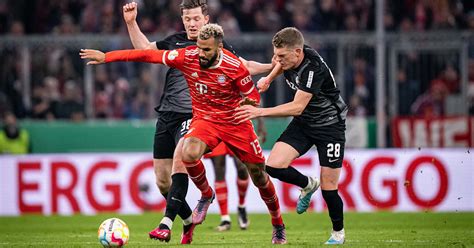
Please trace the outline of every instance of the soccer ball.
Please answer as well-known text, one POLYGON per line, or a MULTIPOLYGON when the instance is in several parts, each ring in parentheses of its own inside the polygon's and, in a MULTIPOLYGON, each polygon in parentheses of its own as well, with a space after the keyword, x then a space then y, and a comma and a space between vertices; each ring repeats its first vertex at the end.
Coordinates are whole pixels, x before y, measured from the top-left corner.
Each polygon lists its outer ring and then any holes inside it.
POLYGON ((102 222, 98 230, 98 238, 100 243, 105 247, 120 247, 128 243, 129 237, 129 230, 127 224, 123 221, 117 218, 111 218, 102 222))

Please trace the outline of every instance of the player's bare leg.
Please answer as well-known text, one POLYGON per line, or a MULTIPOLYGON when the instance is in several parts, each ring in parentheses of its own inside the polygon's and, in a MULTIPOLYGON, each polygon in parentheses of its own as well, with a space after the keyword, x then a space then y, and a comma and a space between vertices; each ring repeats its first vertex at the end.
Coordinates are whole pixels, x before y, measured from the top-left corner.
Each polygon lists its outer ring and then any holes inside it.
POLYGON ((332 168, 324 166, 321 166, 321 184, 322 194, 325 201, 328 207, 330 217, 332 222, 333 228, 331 236, 325 244, 343 244, 345 241, 345 233, 343 223, 343 203, 338 193, 338 187, 339 177, 341 172, 341 168, 332 168))
POLYGON ((217 231, 225 231, 230 230, 231 226, 231 219, 228 210, 228 193, 226 180, 225 176, 226 172, 226 155, 221 155, 210 158, 213 164, 215 175, 215 188, 216 196, 220 210, 221 218, 221 222, 216 228, 217 231))
MULTIPOLYGON (((150 238, 168 242, 171 238, 171 231, 173 223, 177 214, 183 215, 183 231, 181 239, 181 244, 191 244, 193 232, 195 226, 192 222, 192 212, 185 200, 188 187, 188 178, 186 170, 181 161, 181 155, 180 151, 182 150, 182 138, 176 147, 173 159, 173 165, 170 171, 172 180, 171 185, 167 194, 167 203, 165 215, 161 221, 159 226, 149 233, 150 238)), ((161 172, 159 171, 155 170, 155 172, 161 172)))
POLYGON ((239 197, 238 214, 238 220, 239 226, 242 230, 246 230, 249 226, 250 222, 248 218, 246 209, 245 204, 245 200, 247 192, 249 181, 249 174, 247 168, 244 163, 241 162, 236 156, 233 157, 237 172, 237 185, 239 197))
POLYGON ((273 228, 272 241, 273 244, 283 244, 287 243, 285 227, 281 216, 280 209, 279 201, 273 184, 264 170, 264 164, 256 164, 246 163, 251 179, 254 184, 258 189, 261 197, 267 206, 268 209, 271 216, 273 228))
POLYGON ((314 193, 319 187, 319 179, 315 177, 309 177, 304 175, 290 165, 301 154, 290 145, 283 142, 276 142, 269 156, 267 163, 266 170, 269 175, 282 181, 288 183, 299 186, 301 188, 301 192, 297 202, 297 213, 300 214, 306 211, 310 204, 311 198, 314 193))
POLYGON ((171 173, 173 161, 173 159, 153 159, 154 170, 156 182, 156 184, 160 192, 165 198, 166 200, 171 183, 171 173))
POLYGON ((182 159, 183 163, 186 167, 189 176, 196 186, 201 192, 202 196, 198 203, 193 212, 193 224, 201 224, 204 220, 207 214, 207 211, 210 205, 214 201, 215 195, 207 180, 205 168, 201 160, 201 158, 204 153, 208 148, 206 144, 198 138, 192 137, 184 138, 184 142, 182 152, 182 159))

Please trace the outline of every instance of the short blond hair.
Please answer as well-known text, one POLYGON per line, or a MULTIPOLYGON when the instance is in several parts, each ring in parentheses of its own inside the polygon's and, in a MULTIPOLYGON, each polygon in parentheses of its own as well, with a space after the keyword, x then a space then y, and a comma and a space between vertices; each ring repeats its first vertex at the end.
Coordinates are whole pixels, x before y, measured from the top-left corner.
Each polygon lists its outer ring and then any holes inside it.
POLYGON ((280 48, 286 47, 291 48, 303 48, 304 44, 304 38, 302 34, 297 28, 293 27, 287 27, 277 32, 274 36, 272 40, 273 47, 280 48))
POLYGON ((203 26, 202 26, 199 32, 199 39, 203 40, 207 40, 213 37, 217 43, 222 42, 224 37, 224 33, 223 29, 220 25, 216 24, 207 24, 203 26))

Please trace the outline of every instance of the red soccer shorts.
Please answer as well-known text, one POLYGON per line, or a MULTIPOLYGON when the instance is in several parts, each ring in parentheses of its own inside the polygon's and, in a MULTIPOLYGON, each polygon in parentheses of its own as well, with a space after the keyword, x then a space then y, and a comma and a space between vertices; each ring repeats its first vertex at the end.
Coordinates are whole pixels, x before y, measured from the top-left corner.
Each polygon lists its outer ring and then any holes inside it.
POLYGON ((206 120, 193 118, 188 133, 184 136, 185 138, 194 137, 202 141, 212 150, 213 150, 222 142, 228 147, 231 152, 244 163, 264 164, 265 160, 258 139, 251 122, 247 121, 238 125, 218 123, 214 123, 206 120))
POLYGON ((211 152, 204 155, 204 158, 211 158, 219 156, 223 156, 227 155, 234 156, 233 152, 226 146, 224 142, 222 142, 218 144, 211 152))

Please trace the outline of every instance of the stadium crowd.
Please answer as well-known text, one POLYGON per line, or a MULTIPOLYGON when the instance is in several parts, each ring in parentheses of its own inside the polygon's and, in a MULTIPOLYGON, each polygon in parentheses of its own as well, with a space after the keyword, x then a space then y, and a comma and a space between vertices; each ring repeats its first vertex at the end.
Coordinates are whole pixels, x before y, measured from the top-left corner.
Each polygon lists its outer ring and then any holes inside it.
MULTIPOLYGON (((294 26, 305 32, 357 32, 374 30, 374 1, 370 0, 279 0, 275 1, 253 0, 209 0, 210 14, 224 29, 228 38, 246 32, 265 32, 271 34, 285 26, 294 26)), ((18 118, 51 119, 70 119, 78 121, 85 119, 83 64, 77 60, 77 52, 58 48, 42 51, 46 56, 32 55, 32 73, 31 108, 25 107, 21 91, 21 61, 17 60, 19 49, 0 48, 0 114, 10 109, 18 118)), ((100 0, 96 1, 74 0, 63 1, 57 0, 0 0, 0 35, 21 36, 36 34, 72 35, 77 34, 113 34, 128 35, 121 13, 124 0, 100 0)), ((431 59, 437 55, 404 53, 396 76, 399 87, 399 99, 406 99, 399 102, 399 115, 415 114, 425 116, 442 115, 446 112, 444 101, 449 94, 458 94, 460 90, 459 64, 455 58, 440 57, 437 64, 419 64, 426 59, 431 59), (433 68, 429 74, 420 73, 428 68, 433 68)), ((151 98, 160 92, 150 92, 153 76, 149 66, 140 65, 132 76, 120 74, 105 67, 97 67, 94 74, 94 81, 93 118, 140 119, 153 118, 151 98)), ((401 32, 418 32, 426 30, 474 30, 474 2, 469 0, 431 0, 405 0, 401 1, 386 1, 385 26, 388 31, 401 32)), ((375 63, 373 48, 367 52, 361 52, 348 61, 343 77, 345 86, 344 97, 350 106, 350 116, 370 116, 375 114, 375 63)), ((144 34, 163 36, 182 29, 179 6, 180 0, 137 0, 139 7, 138 22, 144 34)), ((474 75, 469 74, 470 88, 468 94, 470 101, 474 103, 474 75)), ((470 69, 474 62, 470 60, 470 69)), ((474 109, 471 103, 471 114, 474 109)))

